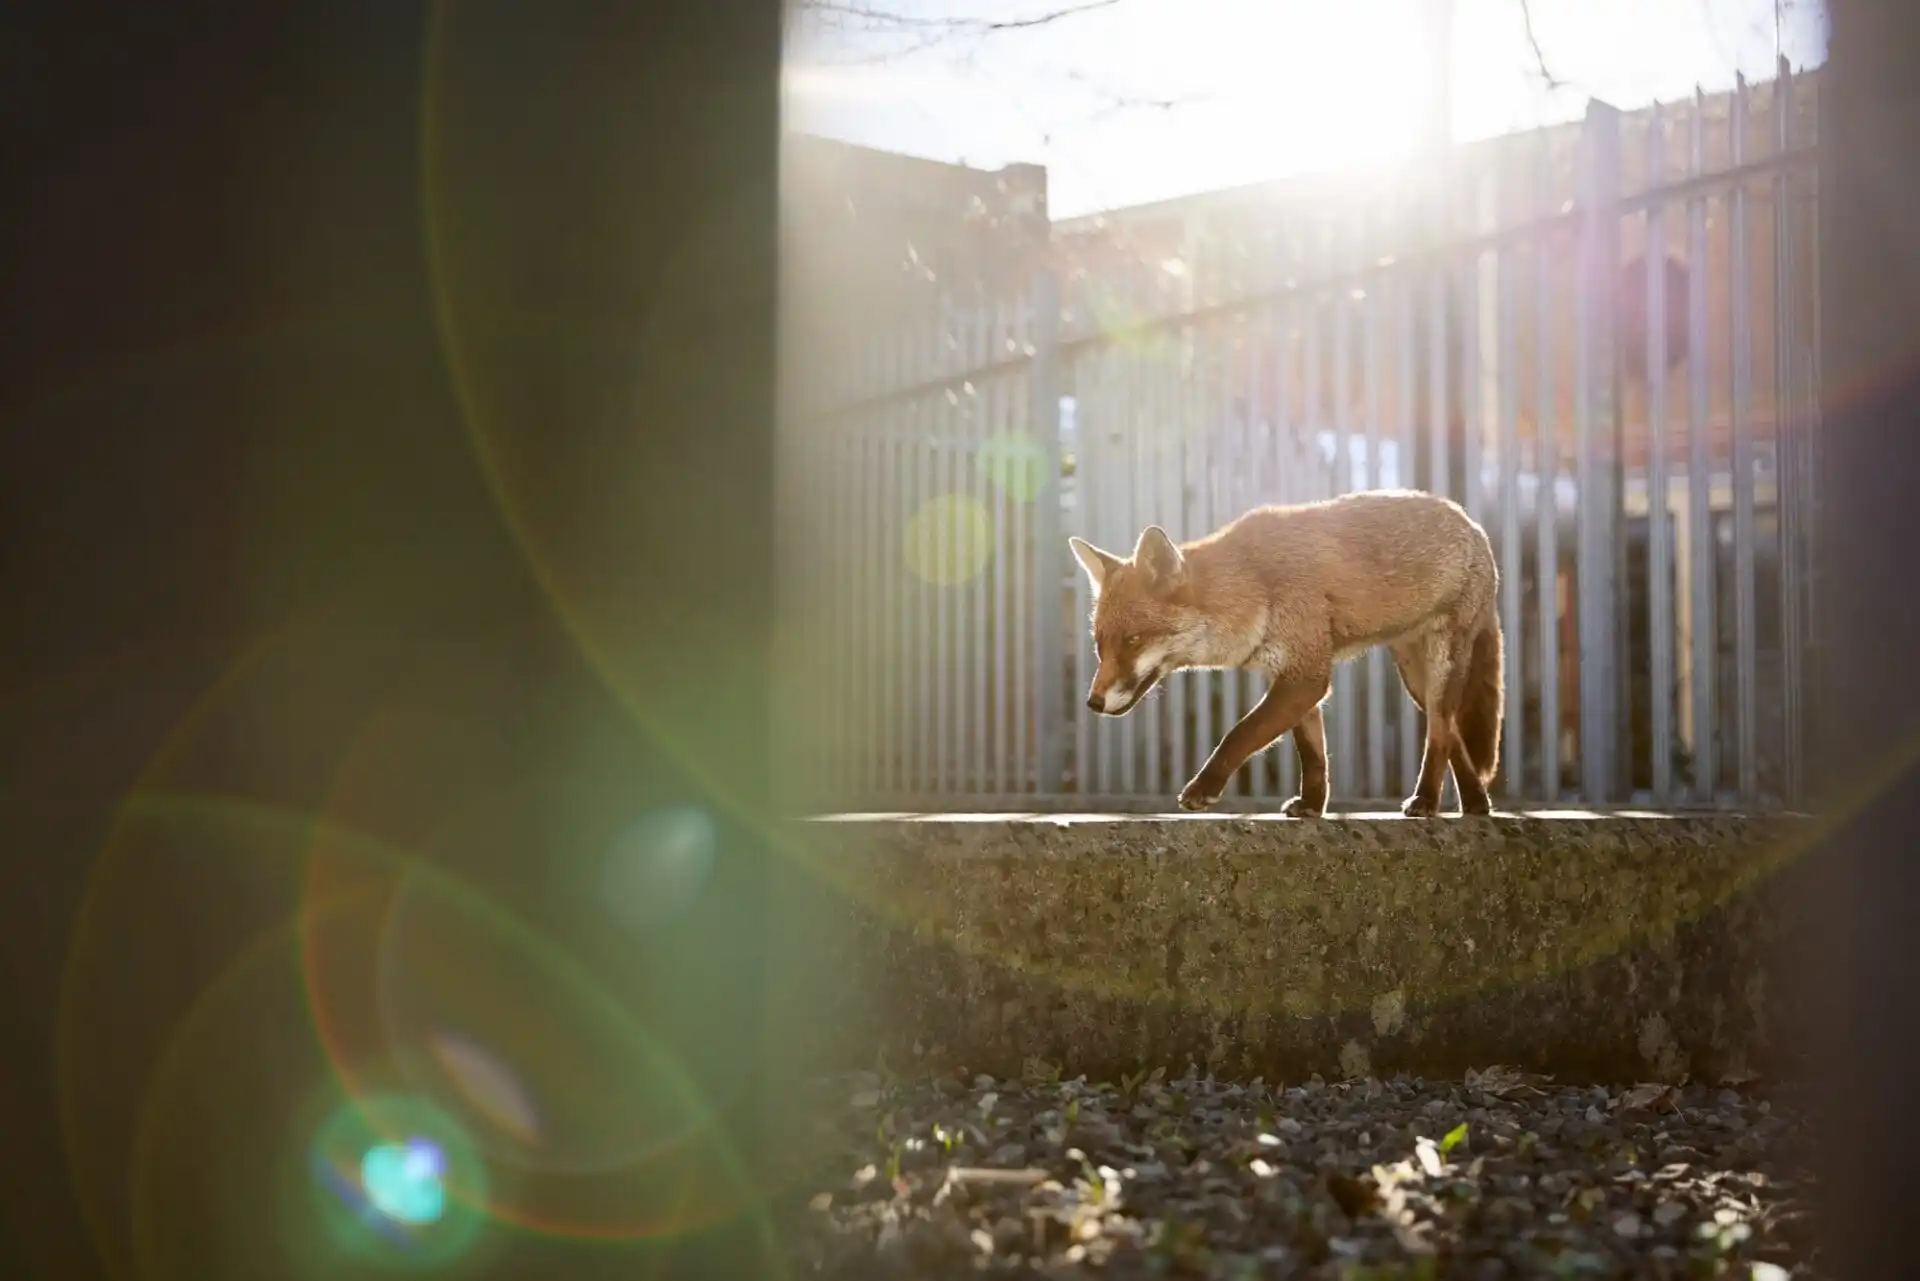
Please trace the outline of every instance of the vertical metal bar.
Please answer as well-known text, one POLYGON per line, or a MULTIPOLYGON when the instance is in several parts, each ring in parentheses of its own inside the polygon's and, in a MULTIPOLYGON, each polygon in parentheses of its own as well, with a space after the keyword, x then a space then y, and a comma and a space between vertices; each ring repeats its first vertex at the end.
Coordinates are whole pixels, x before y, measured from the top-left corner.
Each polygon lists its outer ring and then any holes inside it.
MULTIPOLYGON (((1552 804, 1560 796, 1560 703, 1558 502, 1559 452, 1554 371, 1557 367, 1552 292, 1554 232, 1544 232, 1535 243, 1535 304, 1534 311, 1536 374, 1535 417, 1536 455, 1536 599, 1539 637, 1540 733, 1540 799, 1552 804)), ((1544 216, 1554 204, 1550 154, 1543 139, 1536 156, 1535 210, 1544 216)))
POLYGON ((828 674, 828 695, 819 702, 827 745, 820 773, 821 785, 829 794, 828 805, 836 807, 842 803, 843 783, 841 772, 847 738, 845 723, 847 713, 843 691, 844 674, 849 662, 845 643, 844 572, 845 540, 841 531, 846 514, 839 490, 842 444, 842 424, 837 417, 828 426, 817 446, 821 482, 817 499, 823 504, 822 529, 824 547, 823 572, 827 613, 819 622, 818 635, 823 648, 823 668, 828 674))
POLYGON ((1038 656, 1033 688, 1037 759, 1036 789, 1048 793, 1059 791, 1064 766, 1064 740, 1061 639, 1063 635, 1061 575, 1069 564, 1060 530, 1061 503, 1060 384, 1057 372, 1060 298, 1057 278, 1045 269, 1034 280, 1029 339, 1034 350, 1028 367, 1029 421, 1041 447, 1043 481, 1033 499, 1032 568, 1037 591, 1033 595, 1034 650, 1038 656))
MULTIPOLYGON (((857 559, 860 546, 857 519, 857 440, 865 422, 857 409, 837 423, 835 481, 838 515, 835 560, 840 615, 835 646, 839 669, 835 685, 837 735, 836 788, 840 796, 852 801, 858 780, 860 729, 858 715, 857 559)), ((861 348, 853 348, 845 374, 852 398, 860 395, 861 348)))
MULTIPOLYGON (((1386 282, 1385 273, 1376 271, 1366 281, 1363 316, 1363 408, 1366 437, 1366 488, 1383 488, 1380 390, 1384 377, 1381 352, 1382 301, 1380 294, 1386 282)), ((1387 794, 1386 761, 1387 730, 1385 722, 1387 653, 1377 645, 1370 650, 1367 659, 1367 726, 1368 798, 1379 799, 1387 794)))
MULTIPOLYGON (((905 781, 901 774, 900 705, 895 686, 899 640, 899 593, 901 569, 895 550, 893 505, 897 489, 892 476, 904 407, 889 410, 885 429, 875 435, 874 535, 871 543, 874 571, 876 651, 874 674, 878 688, 880 769, 880 787, 889 794, 903 793, 905 781)), ((901 344, 897 338, 887 344, 890 381, 899 386, 898 365, 901 344)))
POLYGON ((885 790, 881 652, 878 645, 880 620, 875 588, 883 566, 879 532, 880 444, 887 423, 885 414, 871 420, 860 436, 855 509, 859 533, 859 558, 856 573, 856 609, 860 639, 859 652, 862 782, 864 794, 873 799, 885 790))
MULTIPOLYGON (((1243 511, 1272 502, 1269 491, 1271 432, 1262 432, 1263 371, 1273 312, 1270 307, 1246 313, 1245 410, 1243 421, 1247 486, 1239 506, 1243 511)), ((1267 797, 1273 750, 1255 754, 1249 772, 1250 794, 1257 799, 1267 797)), ((1246 707, 1253 708, 1261 697, 1257 672, 1244 672, 1239 675, 1246 707)), ((1271 253, 1263 254, 1263 288, 1271 287, 1271 253)))
MULTIPOLYGON (((915 445, 913 434, 917 400, 907 400, 898 411, 887 473, 886 530, 882 553, 893 589, 889 607, 893 616, 893 637, 887 659, 894 712, 894 750, 899 791, 910 795, 916 784, 913 759, 917 721, 910 675, 915 668, 912 630, 913 576, 903 557, 906 520, 911 514, 911 491, 908 483, 909 465, 915 445)), ((898 375, 903 385, 915 381, 914 362, 922 335, 918 330, 903 336, 898 346, 898 375)))
POLYGON ((1484 424, 1482 394, 1485 363, 1481 348, 1480 251, 1474 251, 1463 260, 1460 270, 1461 400, 1463 440, 1462 463, 1465 475, 1460 478, 1466 510, 1476 522, 1487 523, 1483 490, 1483 462, 1484 424))
POLYGON ((1496 303, 1499 443, 1498 467, 1501 519, 1498 549, 1499 556, 1501 625, 1505 638, 1508 697, 1504 700, 1502 760, 1509 763, 1496 782, 1503 797, 1519 796, 1524 790, 1525 651, 1521 612, 1523 555, 1518 487, 1519 438, 1518 427, 1518 350, 1516 327, 1518 284, 1517 262, 1509 251, 1496 252, 1498 298, 1496 303))
POLYGON ((970 446, 978 410, 978 391, 974 379, 985 362, 990 333, 982 295, 975 293, 968 321, 967 370, 971 376, 962 381, 949 448, 949 477, 945 491, 950 519, 943 521, 949 543, 946 562, 946 590, 951 597, 954 614, 954 663, 951 675, 954 686, 956 790, 964 795, 976 786, 972 745, 974 723, 978 713, 974 681, 980 651, 973 638, 973 577, 962 573, 971 550, 962 542, 970 528, 972 453, 970 446))
POLYGON ((1430 302, 1427 333, 1428 343, 1430 460, 1431 492, 1440 495, 1452 494, 1453 479, 1450 475, 1450 414, 1448 344, 1449 297, 1451 269, 1443 262, 1435 268, 1429 280, 1430 302))
MULTIPOLYGON (((1461 430, 1466 431, 1465 402, 1466 363, 1458 371, 1450 369, 1450 351, 1455 311, 1454 289, 1460 265, 1449 258, 1436 263, 1431 279, 1431 309, 1429 319, 1429 399, 1432 493, 1452 497, 1460 480, 1452 475, 1454 404, 1451 391, 1456 374, 1462 382, 1461 430)), ((1466 315, 1463 298, 1457 312, 1464 322, 1466 315)))
MULTIPOLYGON (((1079 353, 1075 383, 1076 424, 1074 460, 1076 505, 1074 534, 1097 541, 1104 434, 1106 430, 1107 391, 1105 376, 1111 348, 1103 344, 1079 353)), ((1074 789, 1083 798, 1097 790, 1093 713, 1083 705, 1083 694, 1090 686, 1093 674, 1093 659, 1086 624, 1093 606, 1091 585, 1077 563, 1073 569, 1074 617, 1073 642, 1074 686, 1073 719, 1075 736, 1074 789)), ((1036 566, 1047 565, 1045 548, 1036 544, 1036 566)), ((1043 734, 1046 709, 1042 707, 1036 727, 1043 734)), ((1045 792, 1050 790, 1043 772, 1038 790, 1045 792)), ((1042 637, 1041 655, 1048 653, 1046 638, 1042 637)))
MULTIPOLYGON (((1157 357, 1145 367, 1152 391, 1153 414, 1154 470, 1159 479, 1155 500, 1173 529, 1186 529, 1186 433, 1182 430, 1184 392, 1177 365, 1166 357, 1174 341, 1168 331, 1154 331, 1152 350, 1157 357)), ((1189 678, 1178 674, 1165 682, 1167 688, 1160 698, 1167 774, 1163 788, 1177 791, 1198 768, 1190 750, 1187 717, 1189 698, 1189 678)), ((1199 751, 1205 751, 1205 744, 1196 744, 1199 751)))
POLYGON ((1783 721, 1782 750, 1784 800, 1792 805, 1802 797, 1802 647, 1801 502, 1803 425, 1795 421, 1795 368, 1797 360, 1794 182, 1786 164, 1777 162, 1791 147, 1795 80, 1786 57, 1780 56, 1774 90, 1774 153, 1777 164, 1774 181, 1775 307, 1775 399, 1776 499, 1780 576, 1783 721))
MULTIPOLYGON (((1125 348, 1117 346, 1110 350, 1106 379, 1105 411, 1101 432, 1098 480, 1099 501, 1092 542, 1123 556, 1129 548, 1121 541, 1127 516, 1124 506, 1124 495, 1116 481, 1126 472, 1125 444, 1135 427, 1125 348)), ((1092 721, 1098 764, 1098 792, 1109 795, 1118 794, 1119 730, 1107 717, 1095 716, 1092 721)), ((1097 675, 1098 659, 1097 651, 1088 662, 1097 675)))
MULTIPOLYGON (((1420 279, 1403 261, 1395 267, 1395 294, 1398 322, 1395 346, 1398 381, 1398 429, 1395 479, 1399 488, 1412 489, 1417 483, 1418 424, 1416 420, 1417 362, 1416 316, 1419 300, 1420 279)), ((1417 781, 1419 736, 1415 707, 1404 691, 1396 697, 1401 793, 1411 794, 1417 781)))
POLYGON ((993 750, 995 680, 993 530, 978 530, 975 519, 994 520, 989 472, 982 462, 990 462, 998 416, 998 403, 1010 374, 986 372, 988 365, 1005 358, 1009 318, 1000 298, 990 294, 981 300, 988 339, 983 367, 975 382, 974 412, 968 447, 971 457, 967 475, 970 539, 982 544, 966 548, 969 567, 978 562, 978 570, 969 574, 968 589, 974 607, 972 680, 973 718, 973 791, 984 794, 993 792, 994 755, 993 750))
MULTIPOLYGON (((1015 391, 1018 374, 996 377, 988 389, 989 414, 985 439, 988 450, 986 488, 992 527, 989 608, 992 630, 992 672, 989 697, 991 744, 989 758, 994 793, 1008 794, 1013 741, 1009 723, 1009 614, 1014 605, 1011 580, 1009 485, 1017 484, 1014 470, 1020 462, 1014 443, 1007 403, 1015 391)), ((1004 300, 996 299, 996 312, 1005 315, 1011 311, 1004 300)), ((1017 323, 1017 312, 1011 318, 1017 323)))
MULTIPOLYGON (((1298 490, 1297 441, 1305 414, 1296 419, 1292 406, 1294 380, 1291 375, 1293 322, 1296 312, 1295 299, 1291 295, 1276 306, 1274 316, 1274 404, 1273 446, 1275 461, 1275 499, 1290 504, 1298 490)), ((1273 749, 1279 756, 1277 772, 1277 793, 1283 800, 1297 793, 1296 760, 1289 732, 1273 749)))
MULTIPOLYGON (((1019 793, 1040 790, 1035 760, 1038 708, 1031 682, 1042 662, 1047 661, 1036 624, 1038 551, 1033 540, 1033 518, 1037 504, 1062 493, 1058 475, 1049 478, 1040 468, 1046 453, 1039 443, 1040 425, 1031 421, 1032 371, 1030 364, 1006 385, 1001 415, 1007 440, 1016 446, 1009 468, 1015 487, 1003 500, 1008 527, 1008 597, 1000 606, 1006 612, 1010 669, 995 703, 1009 728, 1002 741, 1010 741, 1012 787, 1019 793)), ((1015 338, 1030 362, 1033 321, 1031 295, 1019 295, 1015 301, 1015 338)), ((1051 659, 1057 670, 1066 661, 1056 632, 1051 659)), ((1065 581, 1056 584, 1056 596, 1064 592, 1065 581)), ((1063 371, 1059 385, 1070 383, 1063 371)), ((1055 719, 1064 717, 1064 711, 1056 708, 1055 719)), ((1065 561, 1055 561, 1064 572, 1067 568, 1065 561)))
MULTIPOLYGON (((1823 334, 1822 272, 1821 185, 1817 180, 1810 184, 1808 207, 1808 240, 1815 250, 1809 254, 1808 283, 1811 316, 1806 355, 1807 398, 1805 476, 1806 519, 1803 530, 1805 563, 1807 567, 1803 640, 1811 659, 1821 645, 1820 577, 1822 557, 1818 534, 1825 522, 1820 519, 1822 460, 1824 434, 1822 350, 1823 334)), ((1826 110, 1830 81, 1821 80, 1813 86, 1814 144, 1824 149, 1826 145, 1826 110)), ((1810 788, 1815 782, 1803 776, 1803 786, 1810 788)))
POLYGON ((984 565, 977 565, 979 549, 974 543, 980 533, 974 519, 986 510, 981 455, 992 422, 992 398, 1000 375, 986 373, 987 367, 1003 355, 1003 318, 997 299, 983 294, 979 303, 982 334, 980 366, 973 383, 967 434, 961 450, 966 461, 962 492, 967 511, 963 531, 968 544, 960 550, 967 575, 962 589, 971 612, 966 697, 970 716, 970 750, 969 791, 975 794, 989 790, 988 731, 991 707, 992 637, 987 588, 991 580, 984 565))
MULTIPOLYGON (((1192 532, 1205 534, 1233 519, 1238 513, 1239 474, 1246 461, 1237 447, 1238 435, 1234 429, 1233 362, 1232 356, 1236 318, 1228 317, 1215 321, 1210 330, 1212 339, 1206 379, 1213 392, 1213 405, 1202 430, 1218 445, 1217 459, 1213 467, 1209 489, 1211 508, 1207 522, 1192 532)), ((1239 718, 1239 674, 1229 669, 1207 677, 1218 691, 1223 735, 1239 718)), ((1224 796, 1239 796, 1245 793, 1240 770, 1229 780, 1224 796)))
MULTIPOLYGON (((913 674, 924 665, 918 658, 914 631, 919 582, 907 554, 907 532, 915 509, 911 481, 913 451, 917 450, 916 427, 924 397, 904 397, 889 413, 885 433, 888 445, 881 473, 881 533, 877 552, 882 580, 891 586, 882 607, 888 614, 889 634, 883 652, 892 733, 889 750, 893 765, 892 788, 904 797, 916 790, 915 764, 919 719, 913 674)), ((922 353, 936 326, 923 321, 894 338, 890 374, 897 387, 917 384, 922 353)))
MULTIPOLYGON (((1302 313, 1302 413, 1296 437, 1296 464, 1291 470, 1296 499, 1309 502, 1325 497, 1330 474, 1330 461, 1322 461, 1322 436, 1329 436, 1324 397, 1324 359, 1322 336, 1322 299, 1317 292, 1308 291, 1295 296, 1294 300, 1302 313)), ((1299 763, 1295 753, 1294 768, 1299 763)))
MULTIPOLYGON (((1332 408, 1334 450, 1333 485, 1336 496, 1354 492, 1350 406, 1352 386, 1351 327, 1348 300, 1336 290, 1330 299, 1334 330, 1332 408)), ((1358 728, 1356 724, 1356 673, 1352 661, 1338 662, 1334 673, 1332 753, 1335 759, 1336 786, 1346 788, 1350 797, 1364 788, 1358 781, 1358 728)))
MULTIPOLYGON (((1151 430, 1151 411, 1143 404, 1143 377, 1138 362, 1129 362, 1125 383, 1125 435, 1113 448, 1115 470, 1110 483, 1115 499, 1114 510, 1119 519, 1114 528, 1116 550, 1124 554, 1132 549, 1142 526, 1140 498, 1137 485, 1142 454, 1141 437, 1151 430)), ((1139 787, 1137 754, 1139 717, 1137 711, 1119 720, 1115 733, 1108 734, 1109 746, 1117 750, 1118 790, 1129 795, 1137 794, 1139 787)))
MULTIPOLYGON (((889 788, 903 796, 912 789, 909 770, 910 724, 906 678, 909 654, 907 601, 912 579, 902 557, 903 497, 902 473, 914 404, 909 398, 891 412, 883 448, 880 539, 876 549, 884 592, 882 604, 886 629, 882 648, 883 686, 886 692, 889 788)), ((912 385, 912 357, 922 329, 916 326, 891 341, 889 373, 896 387, 912 385)))
MULTIPOLYGON (((1737 785, 1740 804, 1751 805, 1757 800, 1757 633, 1755 613, 1754 548, 1755 539, 1748 215, 1745 184, 1736 184, 1730 196, 1732 367, 1732 483, 1734 544, 1735 650, 1737 693, 1736 739, 1737 785)), ((1745 163, 1749 92, 1743 74, 1736 77, 1731 132, 1730 164, 1736 169, 1745 163)))
POLYGON ((1614 289, 1617 272, 1619 149, 1619 112, 1605 103, 1590 102, 1583 130, 1582 220, 1576 319, 1576 440, 1578 475, 1578 627, 1581 643, 1579 729, 1582 795, 1588 803, 1604 803, 1612 798, 1616 726, 1616 563, 1614 289))
MULTIPOLYGON (((1166 447, 1157 407, 1164 380, 1156 376, 1151 366, 1135 366, 1132 398, 1140 404, 1143 417, 1131 433, 1130 452, 1133 461, 1128 483, 1135 496, 1134 527, 1128 533, 1129 539, 1148 523, 1159 523, 1178 541, 1184 534, 1178 522, 1170 522, 1164 513, 1158 465, 1166 447)), ((1138 786, 1142 794, 1159 795, 1165 792, 1162 757, 1163 699, 1152 696, 1129 716, 1139 722, 1137 729, 1144 755, 1144 775, 1138 786)))
MULTIPOLYGON (((951 388, 935 402, 937 416, 931 446, 931 485, 922 501, 931 549, 929 560, 935 611, 936 762, 937 766, 936 795, 949 795, 955 790, 957 769, 954 750, 953 668, 958 657, 954 650, 953 615, 950 588, 946 585, 944 567, 949 554, 947 520, 940 518, 946 509, 951 488, 950 444, 960 394, 951 388)), ((951 302, 948 324, 966 352, 971 349, 965 338, 965 321, 951 302)))
MULTIPOLYGON (((1689 270, 1688 274, 1689 456, 1688 574, 1691 597, 1691 689, 1693 733, 1691 744, 1696 799, 1712 803, 1718 788, 1717 554, 1711 503, 1712 473, 1709 302, 1711 284, 1706 198, 1696 196, 1688 200, 1689 270)), ((1689 134, 1689 171, 1695 178, 1705 172, 1705 92, 1696 90, 1689 134)))
MULTIPOLYGON (((914 795, 930 795, 939 788, 939 733, 927 680, 933 673, 933 665, 926 663, 936 638, 930 623, 933 610, 933 589, 916 564, 905 568, 912 578, 914 660, 905 667, 914 677, 914 795)), ((907 421, 912 434, 912 482, 907 491, 901 530, 919 536, 918 521, 933 486, 933 456, 929 447, 939 412, 932 398, 917 396, 907 421)), ((914 353, 914 375, 925 379, 945 338, 945 323, 935 323, 926 341, 914 353)), ((902 537, 899 553, 918 555, 902 537)))
MULTIPOLYGON (((919 398, 916 449, 917 481, 909 517, 915 524, 916 583, 919 597, 920 657, 918 681, 924 720, 923 731, 925 772, 920 793, 930 797, 939 794, 943 785, 944 764, 943 673, 937 654, 943 642, 937 620, 942 590, 931 569, 934 563, 932 507, 941 471, 938 449, 949 407, 945 390, 937 390, 919 398)), ((940 317, 929 348, 923 352, 925 375, 931 376, 948 360, 947 343, 958 341, 951 298, 942 298, 940 317)))
MULTIPOLYGON (((1186 394, 1182 399, 1182 437, 1189 457, 1186 521, 1186 528, 1207 529, 1212 518, 1213 478, 1216 460, 1208 425, 1207 382, 1202 375, 1202 336, 1198 327, 1190 324, 1178 328, 1186 394)), ((1197 771, 1218 739, 1212 716, 1217 696, 1216 676, 1212 672, 1198 671, 1186 674, 1185 679, 1194 701, 1195 736, 1193 769, 1197 771)))
MULTIPOLYGON (((876 619, 871 596, 876 560, 876 538, 873 524, 876 440, 884 430, 887 410, 864 415, 860 430, 854 438, 850 516, 855 539, 852 562, 854 653, 854 682, 851 694, 857 717, 857 785, 863 798, 872 799, 880 790, 877 720, 874 638, 876 619)), ((883 343, 878 338, 867 343, 862 360, 863 390, 870 397, 881 384, 883 343)))
MULTIPOLYGON (((1645 212, 1646 327, 1645 362, 1648 529, 1647 560, 1651 778, 1655 803, 1666 804, 1672 796, 1674 636, 1671 535, 1667 470, 1667 320, 1665 264, 1667 241, 1664 200, 1655 196, 1645 212)), ((1650 117, 1646 145, 1646 183, 1650 189, 1665 182, 1666 120, 1656 103, 1650 117)))
MULTIPOLYGON (((1350 299, 1336 291, 1330 298, 1334 335, 1331 409, 1334 444, 1333 473, 1333 492, 1337 495, 1352 494, 1358 487, 1353 466, 1354 439, 1351 420, 1352 367, 1350 299)), ((1359 478, 1364 482, 1364 470, 1359 478)))

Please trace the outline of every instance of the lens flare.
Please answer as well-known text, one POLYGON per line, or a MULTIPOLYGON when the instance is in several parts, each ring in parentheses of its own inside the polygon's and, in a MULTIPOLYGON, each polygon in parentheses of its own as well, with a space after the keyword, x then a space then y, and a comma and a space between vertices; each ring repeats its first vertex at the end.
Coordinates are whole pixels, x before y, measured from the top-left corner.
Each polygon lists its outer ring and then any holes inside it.
POLYGON ((534 1103, 515 1074, 498 1059, 467 1038, 445 1031, 426 1037, 433 1058, 464 1099, 494 1125, 528 1148, 540 1145, 541 1127, 534 1103))
POLYGON ((923 505, 909 521, 905 532, 905 556, 909 569, 922 580, 941 586, 961 586, 973 580, 986 568, 992 553, 993 520, 982 504, 970 497, 950 494, 933 498, 923 505))
POLYGON ((642 818, 616 840, 606 862, 601 883, 608 912, 634 934, 650 932, 683 916, 694 905, 710 876, 715 858, 716 826, 707 811, 689 805, 657 811, 642 818))
POLYGON ((1045 490, 1052 469, 1045 450, 1037 438, 1025 432, 1009 431, 995 434, 984 442, 976 453, 976 468, 993 487, 1017 502, 1030 504, 1045 490))
POLYGON ((401 1224, 424 1225, 439 1221, 445 1209, 446 1194, 442 1179, 445 1161, 438 1148, 425 1138, 414 1137, 404 1144, 379 1144, 368 1149, 360 1163, 360 1183, 371 1206, 401 1224))
POLYGON ((485 1224, 489 1190, 487 1172, 475 1146, 452 1119, 431 1104, 408 1095, 378 1094, 344 1101, 321 1123, 310 1150, 314 1204, 336 1247, 349 1256, 387 1265, 408 1267, 442 1265, 466 1252, 485 1224))

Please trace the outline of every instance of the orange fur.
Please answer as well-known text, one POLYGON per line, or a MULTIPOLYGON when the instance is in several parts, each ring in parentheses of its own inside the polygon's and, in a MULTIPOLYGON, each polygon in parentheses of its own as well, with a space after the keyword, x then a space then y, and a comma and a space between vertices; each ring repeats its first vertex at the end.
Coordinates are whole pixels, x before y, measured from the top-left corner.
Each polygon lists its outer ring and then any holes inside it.
POLYGON ((1285 805, 1286 812, 1305 817, 1323 812, 1328 790, 1321 709, 1334 665, 1379 644, 1390 647, 1404 683, 1429 723, 1419 785, 1402 810, 1412 817, 1435 813, 1445 770, 1452 768, 1464 811, 1486 812, 1488 787, 1497 772, 1503 697, 1503 646, 1497 614, 1498 570, 1485 531, 1451 500, 1413 491, 1373 491, 1310 504, 1256 508, 1205 538, 1177 545, 1159 527, 1148 527, 1128 558, 1069 540, 1097 595, 1092 628, 1099 665, 1087 701, 1096 711, 1122 716, 1171 671, 1194 668, 1259 670, 1273 681, 1265 698, 1228 733, 1179 798, 1183 808, 1204 808, 1216 800, 1239 765, 1292 729, 1302 766, 1303 792, 1285 805))

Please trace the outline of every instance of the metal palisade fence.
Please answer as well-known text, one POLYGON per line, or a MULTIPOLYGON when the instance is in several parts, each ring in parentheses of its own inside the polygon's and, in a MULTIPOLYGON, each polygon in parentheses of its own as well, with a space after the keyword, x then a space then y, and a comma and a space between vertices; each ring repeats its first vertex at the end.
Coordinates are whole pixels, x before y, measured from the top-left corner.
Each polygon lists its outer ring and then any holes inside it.
MULTIPOLYGON (((1819 400, 1815 86, 1781 66, 1776 82, 1627 115, 1597 103, 1576 127, 1507 139, 1493 171, 1453 173, 1352 217, 1331 209, 1256 218, 1252 255, 1068 272, 1055 265, 1007 296, 944 301, 936 315, 846 343, 841 357, 808 370, 784 437, 790 632, 786 777, 800 806, 901 809, 1163 808, 1262 689, 1250 673, 1183 673, 1127 718, 1101 719, 1081 706, 1092 672, 1087 586, 1064 545, 1069 532, 1124 553, 1147 523, 1196 538, 1258 504, 1302 502, 1367 488, 1415 487, 1456 496, 1489 531, 1501 566, 1508 695, 1498 796, 1506 805, 1790 806, 1800 798, 1815 460, 1819 400)), ((1341 666, 1327 710, 1335 805, 1386 803, 1410 791, 1418 764, 1418 718, 1383 652, 1341 666)), ((1223 804, 1275 808, 1296 783, 1290 740, 1245 766, 1223 804)))

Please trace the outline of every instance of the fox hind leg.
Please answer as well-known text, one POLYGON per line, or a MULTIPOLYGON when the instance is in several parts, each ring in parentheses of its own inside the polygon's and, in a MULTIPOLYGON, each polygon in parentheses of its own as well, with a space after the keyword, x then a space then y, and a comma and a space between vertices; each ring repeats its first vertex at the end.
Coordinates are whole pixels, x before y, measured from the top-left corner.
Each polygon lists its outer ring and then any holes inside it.
MULTIPOLYGON (((1445 775, 1457 756, 1464 758, 1455 723, 1464 691, 1467 654, 1444 629, 1437 628, 1391 646, 1402 680, 1417 707, 1426 715, 1426 738, 1415 792, 1401 805, 1404 816, 1421 818, 1437 816, 1445 775)), ((1454 774, 1463 799, 1463 809, 1474 812, 1467 803, 1472 798, 1457 766, 1454 774)), ((1477 790, 1484 804, 1483 786, 1477 790)), ((1472 787, 1480 781, 1474 776, 1472 787)))
POLYGON ((1298 818, 1319 817, 1324 814, 1330 791, 1323 711, 1321 705, 1317 705, 1293 727, 1293 741, 1301 772, 1300 793, 1284 803, 1281 811, 1288 816, 1298 818))
POLYGON ((1493 810, 1490 794, 1468 752, 1462 737, 1457 732, 1453 738, 1450 756, 1452 773, 1460 799, 1462 814, 1483 816, 1491 814, 1493 810))

